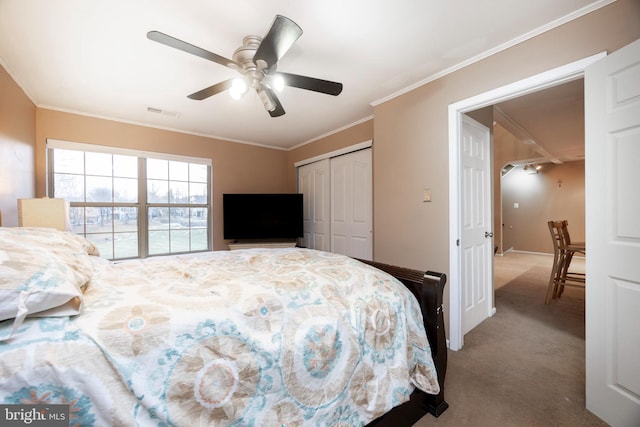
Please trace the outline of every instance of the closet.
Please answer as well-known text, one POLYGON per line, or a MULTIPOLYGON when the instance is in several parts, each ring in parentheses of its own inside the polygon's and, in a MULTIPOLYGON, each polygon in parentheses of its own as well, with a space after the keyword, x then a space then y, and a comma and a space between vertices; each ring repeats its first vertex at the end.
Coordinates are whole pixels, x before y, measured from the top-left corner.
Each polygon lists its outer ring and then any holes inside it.
POLYGON ((298 185, 298 192, 303 194, 304 214, 304 231, 303 246, 369 260, 373 259, 372 222, 372 145, 368 143, 366 148, 355 151, 331 153, 323 157, 297 163, 298 185))

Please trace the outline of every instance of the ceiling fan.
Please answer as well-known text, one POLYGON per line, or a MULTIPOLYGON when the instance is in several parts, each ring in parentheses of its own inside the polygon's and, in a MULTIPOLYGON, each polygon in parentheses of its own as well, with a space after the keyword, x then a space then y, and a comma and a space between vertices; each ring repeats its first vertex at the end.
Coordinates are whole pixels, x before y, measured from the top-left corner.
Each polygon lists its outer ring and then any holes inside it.
POLYGON ((251 35, 244 37, 242 46, 235 50, 231 60, 158 31, 151 31, 146 34, 149 39, 217 63, 235 70, 242 75, 238 78, 228 79, 188 95, 188 99, 203 100, 224 91, 229 90, 231 96, 237 99, 250 88, 254 89, 271 117, 283 116, 285 112, 276 94, 284 85, 336 96, 340 94, 343 87, 341 83, 295 74, 280 72, 276 71, 277 63, 291 47, 302 34, 302 30, 295 22, 288 18, 277 14, 271 27, 264 38, 251 35))

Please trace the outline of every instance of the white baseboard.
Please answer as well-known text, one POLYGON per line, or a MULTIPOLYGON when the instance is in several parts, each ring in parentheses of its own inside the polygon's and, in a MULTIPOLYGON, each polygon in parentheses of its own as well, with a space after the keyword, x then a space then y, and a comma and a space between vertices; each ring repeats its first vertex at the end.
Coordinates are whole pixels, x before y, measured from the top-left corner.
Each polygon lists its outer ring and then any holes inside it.
POLYGON ((517 253, 529 254, 536 255, 542 255, 553 256, 553 254, 551 253, 546 253, 531 251, 525 251, 512 249, 512 252, 517 253))

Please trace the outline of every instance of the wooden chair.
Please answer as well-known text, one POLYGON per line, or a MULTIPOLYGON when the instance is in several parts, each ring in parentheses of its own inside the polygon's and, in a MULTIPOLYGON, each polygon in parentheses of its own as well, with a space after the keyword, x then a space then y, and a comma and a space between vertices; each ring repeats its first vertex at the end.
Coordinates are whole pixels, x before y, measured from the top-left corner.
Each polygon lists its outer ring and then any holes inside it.
POLYGON ((552 269, 545 299, 545 304, 547 304, 553 299, 560 298, 565 286, 571 286, 584 288, 586 277, 584 273, 574 272, 570 271, 570 264, 575 253, 587 254, 584 242, 571 242, 567 220, 561 221, 548 221, 548 225, 554 247, 554 257, 552 269))

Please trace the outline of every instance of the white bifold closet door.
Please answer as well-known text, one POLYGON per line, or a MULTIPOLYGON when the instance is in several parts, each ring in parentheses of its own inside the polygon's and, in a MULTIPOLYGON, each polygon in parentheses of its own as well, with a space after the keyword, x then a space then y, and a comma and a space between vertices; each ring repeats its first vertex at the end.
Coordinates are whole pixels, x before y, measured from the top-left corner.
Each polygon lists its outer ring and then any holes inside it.
POLYGON ((300 166, 298 170, 298 191, 304 194, 304 243, 306 247, 338 253, 354 257, 371 260, 373 256, 372 225, 372 185, 371 148, 369 148, 300 166))

